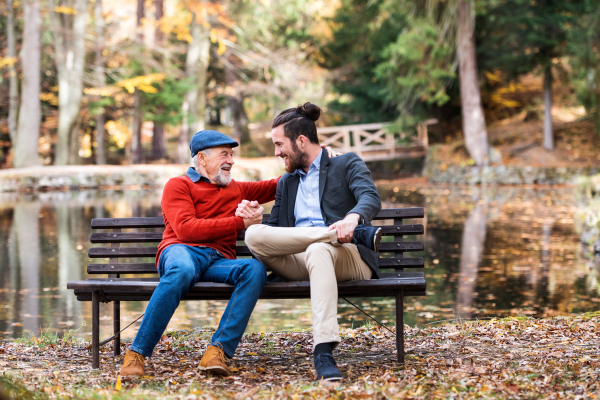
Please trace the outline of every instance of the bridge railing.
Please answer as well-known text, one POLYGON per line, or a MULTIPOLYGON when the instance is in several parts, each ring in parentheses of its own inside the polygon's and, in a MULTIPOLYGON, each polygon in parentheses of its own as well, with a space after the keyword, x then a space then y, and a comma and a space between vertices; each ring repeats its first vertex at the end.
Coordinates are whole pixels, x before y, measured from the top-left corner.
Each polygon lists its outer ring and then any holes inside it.
POLYGON ((434 119, 421 122, 417 127, 417 136, 410 145, 398 144, 407 137, 404 132, 389 132, 387 128, 391 123, 377 123, 328 127, 317 128, 320 141, 336 150, 343 152, 354 152, 360 156, 366 161, 370 161, 400 158, 411 158, 424 156, 428 145, 428 137, 427 126, 438 122, 434 119))

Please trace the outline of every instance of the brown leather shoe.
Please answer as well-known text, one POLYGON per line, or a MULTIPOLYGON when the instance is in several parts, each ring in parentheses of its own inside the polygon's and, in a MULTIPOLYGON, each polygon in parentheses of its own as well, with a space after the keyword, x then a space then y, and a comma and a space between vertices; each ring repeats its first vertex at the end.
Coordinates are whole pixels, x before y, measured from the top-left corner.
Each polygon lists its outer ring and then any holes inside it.
POLYGON ((224 352, 220 343, 217 343, 217 346, 209 345, 204 355, 201 360, 199 367, 200 370, 203 370, 219 376, 230 376, 230 371, 227 366, 225 360, 225 356, 224 352))
POLYGON ((120 371, 121 376, 144 376, 144 356, 131 350, 127 350, 125 356, 123 365, 120 371))

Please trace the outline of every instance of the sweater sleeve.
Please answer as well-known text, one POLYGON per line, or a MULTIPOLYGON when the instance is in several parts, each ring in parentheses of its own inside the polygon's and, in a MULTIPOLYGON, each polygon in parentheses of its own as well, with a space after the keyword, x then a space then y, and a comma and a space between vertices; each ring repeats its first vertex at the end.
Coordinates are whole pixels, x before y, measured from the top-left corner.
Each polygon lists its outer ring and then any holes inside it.
POLYGON ((182 242, 190 243, 215 241, 235 234, 240 230, 246 229, 242 217, 232 217, 205 219, 201 219, 197 218, 189 186, 180 180, 172 179, 167 182, 164 188, 161 204, 163 212, 165 218, 171 226, 178 239, 182 242))
POLYGON ((240 186, 242 191, 244 195, 244 199, 247 200, 252 201, 256 200, 260 204, 266 203, 274 200, 276 192, 277 185, 279 178, 281 177, 269 180, 264 180, 256 182, 237 182, 240 186))

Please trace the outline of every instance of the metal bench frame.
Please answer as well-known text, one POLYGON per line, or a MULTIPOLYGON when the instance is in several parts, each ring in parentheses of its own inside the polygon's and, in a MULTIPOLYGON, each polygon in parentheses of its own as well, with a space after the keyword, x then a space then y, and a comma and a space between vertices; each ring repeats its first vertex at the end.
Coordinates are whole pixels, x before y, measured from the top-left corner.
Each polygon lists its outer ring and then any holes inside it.
MULTIPOLYGON (((87 273, 95 275, 108 274, 108 278, 93 278, 83 281, 70 281, 66 288, 73 289, 78 301, 92 301, 92 368, 99 368, 100 326, 100 302, 113 302, 113 329, 116 336, 113 340, 115 357, 120 355, 120 301, 148 301, 159 282, 159 278, 121 278, 121 275, 140 274, 157 274, 155 263, 119 263, 119 258, 156 257, 157 247, 121 247, 121 243, 159 243, 162 238, 162 232, 123 232, 122 229, 164 228, 163 217, 139 217, 135 218, 96 218, 91 221, 92 229, 103 229, 111 232, 91 233, 90 242, 108 244, 108 247, 91 247, 88 252, 89 258, 109 258, 109 264, 88 264, 87 273)), ((404 343, 403 300, 404 296, 424 296, 426 289, 426 281, 423 272, 404 271, 404 268, 424 268, 423 257, 404 257, 404 252, 418 252, 424 249, 423 242, 417 241, 411 242, 403 240, 403 236, 423 234, 423 224, 403 224, 404 219, 424 218, 423 207, 382 209, 374 220, 393 220, 393 224, 382 225, 384 236, 393 236, 393 242, 383 241, 380 246, 380 255, 389 255, 378 259, 380 270, 395 269, 393 273, 380 272, 380 279, 338 282, 338 297, 394 297, 396 313, 396 343, 398 362, 404 364, 404 343)), ((306 281, 288 282, 267 282, 260 299, 310 298, 310 283, 306 281)), ((228 300, 233 290, 233 285, 216 283, 198 282, 183 300, 228 300)), ((237 256, 251 256, 249 249, 245 246, 237 246, 237 256)), ((238 232, 237 241, 244 241, 244 232, 238 232)), ((268 220, 267 214, 263 220, 268 220)))

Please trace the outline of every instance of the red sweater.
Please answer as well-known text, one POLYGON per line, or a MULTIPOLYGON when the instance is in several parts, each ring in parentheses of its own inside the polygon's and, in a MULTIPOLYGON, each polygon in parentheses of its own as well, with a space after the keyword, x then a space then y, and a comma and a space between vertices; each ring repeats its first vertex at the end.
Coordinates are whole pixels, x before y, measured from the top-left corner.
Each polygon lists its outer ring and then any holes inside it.
POLYGON ((236 259, 236 240, 237 232, 245 229, 243 218, 234 216, 237 205, 243 200, 255 200, 262 204, 274 200, 278 178, 256 182, 237 182, 233 180, 224 188, 201 180, 195 183, 186 176, 171 178, 164 187, 161 204, 165 226, 162 240, 159 245, 156 260, 157 266, 161 252, 168 246, 174 244, 184 244, 192 246, 203 246, 213 248, 229 259, 236 259))

